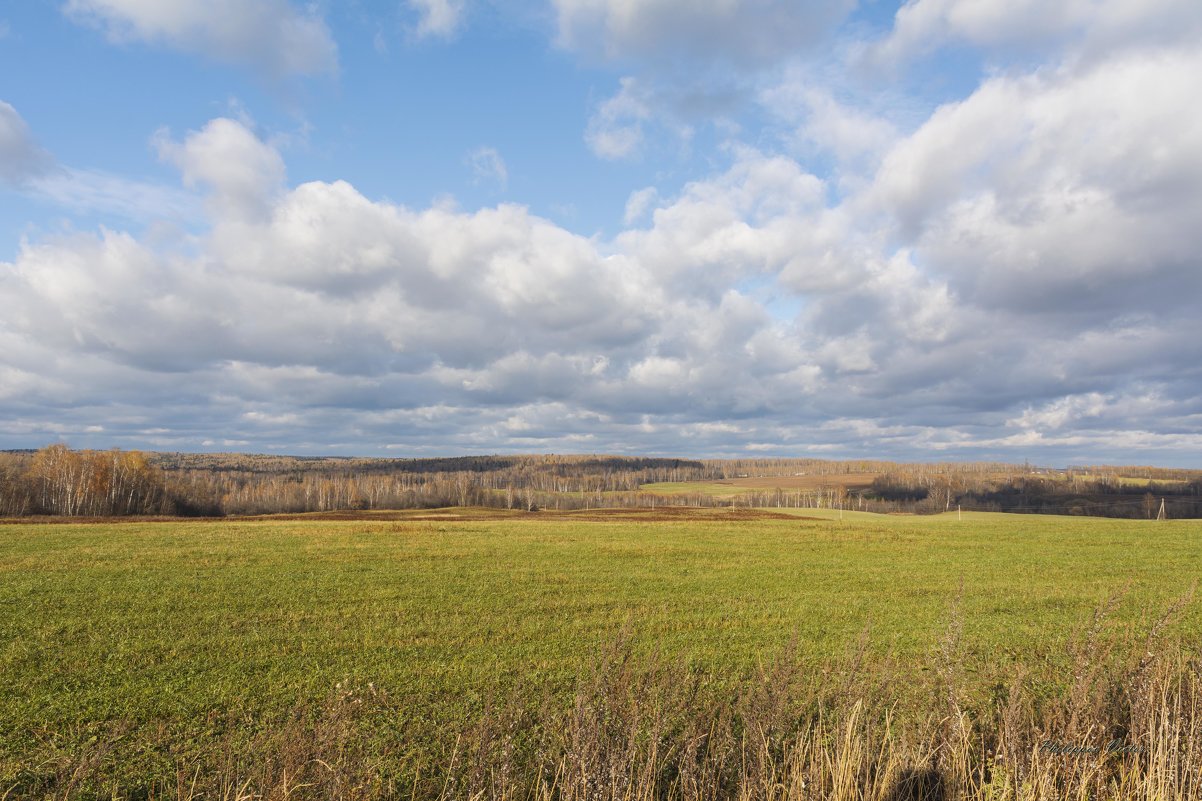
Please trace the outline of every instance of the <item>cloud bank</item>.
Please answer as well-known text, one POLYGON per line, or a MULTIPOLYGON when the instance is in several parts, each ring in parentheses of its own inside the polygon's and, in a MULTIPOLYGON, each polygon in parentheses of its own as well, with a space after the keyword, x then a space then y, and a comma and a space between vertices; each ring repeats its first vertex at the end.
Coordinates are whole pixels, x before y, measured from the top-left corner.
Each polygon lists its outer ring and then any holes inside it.
POLYGON ((1110 87, 1129 71, 1153 70, 1170 95, 1194 55, 1113 65, 1104 72, 989 83, 894 146, 863 195, 831 207, 825 183, 791 159, 744 149, 727 169, 668 198, 644 197, 649 223, 606 241, 582 238, 514 204, 466 212, 440 207, 415 210, 367 198, 344 181, 288 184, 281 154, 237 120, 219 119, 177 139, 161 133, 159 152, 205 195, 209 229, 199 240, 150 241, 107 229, 25 243, 13 263, 0 265, 0 299, 14 312, 0 324, 6 359, 4 410, 11 434, 102 425, 106 437, 198 448, 216 426, 249 447, 329 447, 350 451, 521 449, 728 451, 775 446, 788 451, 893 453, 963 453, 1131 441, 1141 425, 1176 419, 1187 430, 1177 441, 1153 440, 1160 448, 1196 447, 1197 374, 1172 365, 1201 364, 1199 326, 1190 303, 1132 290, 1144 281, 1196 282, 1196 235, 1177 177, 1198 159, 1187 131, 1162 143, 1163 174, 1131 165, 1170 103, 1148 97, 1109 134, 1109 158, 1077 147, 1072 157, 1050 153, 1072 124, 1093 130, 1114 101, 1112 93, 1085 91, 1093 82, 1110 87), (1091 225, 1119 228, 1120 237, 1064 259, 1066 242, 1091 225), (993 153, 1009 153, 1008 189, 989 177, 993 153), (1027 114, 1002 127, 991 116, 1014 107, 1015 92, 1027 114), (1162 216, 1164 225, 1139 235, 1138 221, 1162 216), (1044 223, 1049 204, 1069 215, 1044 223), (988 130, 993 147, 968 147, 988 130), (901 234, 909 246, 891 250, 887 240, 901 234), (962 158, 928 162, 950 148, 962 158), (1066 195, 1091 200, 1056 204, 1066 195))
MULTIPOLYGON (((662 111, 691 90, 665 63, 709 58, 737 72, 768 121, 751 130, 735 125, 702 171, 680 184, 631 187, 622 230, 585 237, 511 202, 464 211, 450 200, 416 208, 370 197, 345 180, 292 182, 284 154, 248 123, 219 117, 188 133, 159 132, 153 147, 197 205, 190 233, 104 229, 32 236, 0 270, 0 393, 8 440, 30 444, 65 435, 75 444, 396 454, 513 450, 1193 462, 1202 443, 1202 226, 1202 109, 1194 76, 1202 74, 1195 5, 1163 0, 1139 13, 1120 0, 1067 3, 1036 24, 1034 4, 915 0, 901 7, 889 31, 847 53, 915 64, 951 43, 970 42, 997 59, 965 95, 914 114, 892 115, 786 53, 830 36, 851 5, 795 3, 554 0, 558 45, 630 68, 613 97, 594 106, 585 141, 600 159, 631 159, 657 139, 676 142, 690 135, 662 111)), ((228 35, 183 24, 189 2, 157 6, 76 0, 70 6, 121 34, 191 46, 228 35)), ((13 107, 0 104, 0 179, 11 187, 35 186, 51 163, 13 107)), ((464 156, 465 172, 503 187, 510 171, 495 149, 482 147, 464 156)), ((317 20, 289 6, 267 4, 280 19, 317 20)), ((431 35, 454 30, 435 19, 448 4, 430 3, 431 35)))

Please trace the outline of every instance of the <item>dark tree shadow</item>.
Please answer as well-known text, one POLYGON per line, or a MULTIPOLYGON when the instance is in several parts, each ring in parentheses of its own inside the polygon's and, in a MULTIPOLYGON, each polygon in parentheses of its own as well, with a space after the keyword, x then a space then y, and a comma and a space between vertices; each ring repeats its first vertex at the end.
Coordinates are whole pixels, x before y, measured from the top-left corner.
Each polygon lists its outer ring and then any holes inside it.
POLYGON ((894 783, 887 796, 887 801, 944 801, 947 797, 944 780, 940 773, 934 768, 909 768, 902 771, 894 783))

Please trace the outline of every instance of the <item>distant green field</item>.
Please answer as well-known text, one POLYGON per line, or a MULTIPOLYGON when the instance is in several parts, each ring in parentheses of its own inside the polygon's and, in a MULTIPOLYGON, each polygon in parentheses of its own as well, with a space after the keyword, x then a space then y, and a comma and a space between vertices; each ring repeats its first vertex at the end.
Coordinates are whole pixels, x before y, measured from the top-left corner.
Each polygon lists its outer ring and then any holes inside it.
POLYGON ((662 495, 683 495, 696 494, 717 497, 731 497, 752 492, 747 487, 709 482, 695 481, 687 482, 657 482, 640 485, 639 491, 662 495))
POLYGON ((1153 483, 1161 486, 1180 485, 1187 484, 1187 481, 1178 479, 1152 479, 1145 477, 1139 477, 1123 476, 1118 478, 1121 484, 1129 486, 1137 486, 1146 487, 1153 483))
MULTIPOLYGON (((797 634, 802 659, 845 652, 868 625, 875 659, 889 652, 919 668, 947 626, 949 606, 963 580, 964 647, 982 688, 1020 662, 1060 660, 1065 636, 1113 591, 1131 585, 1118 619, 1146 622, 1202 573, 1202 521, 1153 522, 965 513, 922 518, 801 510, 795 516, 767 517, 732 510, 524 515, 452 511, 343 520, 311 519, 0 525, 0 779, 9 779, 44 754, 119 722, 129 726, 128 743, 145 736, 183 752, 201 747, 216 726, 272 720, 300 704, 326 698, 339 685, 381 687, 436 730, 517 681, 567 689, 584 664, 626 624, 642 649, 655 648, 718 676, 747 672, 797 634)), ((1202 617, 1192 608, 1174 633, 1194 637, 1202 632, 1202 617)), ((129 771, 154 770, 161 753, 127 757, 129 771)))

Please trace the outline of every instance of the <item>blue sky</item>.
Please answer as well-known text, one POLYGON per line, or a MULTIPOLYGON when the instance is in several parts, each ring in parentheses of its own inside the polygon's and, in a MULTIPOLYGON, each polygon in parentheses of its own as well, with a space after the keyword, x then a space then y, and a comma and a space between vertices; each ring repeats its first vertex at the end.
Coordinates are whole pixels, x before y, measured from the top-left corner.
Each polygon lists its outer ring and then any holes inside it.
POLYGON ((309 4, 282 0, 58 0, 0 8, 0 305, 0 446, 29 448, 62 439, 72 446, 404 455, 536 451, 1165 463, 1197 466, 1202 438, 1202 270, 1202 111, 1202 7, 1192 0, 1076 0, 1056 6, 999 0, 912 0, 908 3, 751 0, 409 0, 309 4))

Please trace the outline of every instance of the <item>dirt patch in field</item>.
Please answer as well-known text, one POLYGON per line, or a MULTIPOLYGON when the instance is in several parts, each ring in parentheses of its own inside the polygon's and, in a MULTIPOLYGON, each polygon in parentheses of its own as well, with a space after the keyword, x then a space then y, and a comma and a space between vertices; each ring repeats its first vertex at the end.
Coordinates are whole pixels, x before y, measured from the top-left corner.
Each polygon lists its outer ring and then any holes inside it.
POLYGON ((312 521, 393 522, 397 521, 460 522, 464 521, 509 519, 530 514, 519 510, 511 510, 482 507, 468 507, 463 509, 397 510, 351 510, 268 515, 224 518, 228 520, 267 521, 312 521))

